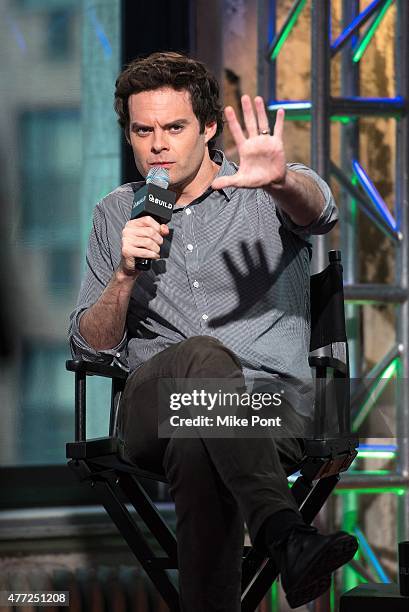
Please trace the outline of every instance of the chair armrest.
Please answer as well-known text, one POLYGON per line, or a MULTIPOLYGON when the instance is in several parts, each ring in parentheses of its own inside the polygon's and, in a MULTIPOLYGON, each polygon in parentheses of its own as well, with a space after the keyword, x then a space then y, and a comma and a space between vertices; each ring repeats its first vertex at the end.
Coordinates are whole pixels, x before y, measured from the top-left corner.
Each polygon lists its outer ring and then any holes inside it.
POLYGON ((128 376, 128 372, 127 372, 118 366, 105 364, 78 359, 74 360, 66 360, 66 370, 78 373, 82 372, 90 376, 94 375, 111 378, 112 379, 119 379, 126 380, 128 376))
POLYGON ((110 365, 78 359, 66 361, 66 369, 75 373, 75 442, 81 442, 86 441, 86 380, 87 376, 101 376, 111 379, 111 404, 109 434, 111 437, 115 431, 117 412, 121 395, 124 388, 128 373, 118 366, 110 365))
POLYGON ((347 375, 348 369, 346 364, 340 360, 334 357, 328 356, 309 356, 309 364, 311 368, 331 368, 337 371, 342 375, 347 375))

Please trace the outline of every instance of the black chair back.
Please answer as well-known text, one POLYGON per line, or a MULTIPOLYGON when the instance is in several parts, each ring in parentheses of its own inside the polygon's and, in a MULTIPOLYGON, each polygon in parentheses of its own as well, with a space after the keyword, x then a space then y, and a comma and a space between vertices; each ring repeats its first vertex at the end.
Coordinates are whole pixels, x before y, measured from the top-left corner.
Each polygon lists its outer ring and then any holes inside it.
POLYGON ((309 360, 310 365, 315 371, 316 380, 314 436, 321 436, 348 435, 350 431, 350 400, 349 377, 349 364, 345 317, 343 283, 343 270, 341 262, 341 252, 335 251, 329 251, 329 265, 322 271, 311 276, 310 283, 311 327, 310 353, 309 360), (336 414, 333 407, 336 406, 336 414))

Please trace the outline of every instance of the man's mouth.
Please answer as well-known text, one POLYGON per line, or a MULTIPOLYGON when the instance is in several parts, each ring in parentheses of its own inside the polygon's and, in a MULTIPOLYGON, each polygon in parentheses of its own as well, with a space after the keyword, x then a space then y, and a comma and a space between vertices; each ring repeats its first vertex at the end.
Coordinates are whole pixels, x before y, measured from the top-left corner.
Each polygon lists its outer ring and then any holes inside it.
POLYGON ((169 167, 175 162, 162 161, 160 162, 158 161, 156 161, 149 164, 151 166, 169 167))

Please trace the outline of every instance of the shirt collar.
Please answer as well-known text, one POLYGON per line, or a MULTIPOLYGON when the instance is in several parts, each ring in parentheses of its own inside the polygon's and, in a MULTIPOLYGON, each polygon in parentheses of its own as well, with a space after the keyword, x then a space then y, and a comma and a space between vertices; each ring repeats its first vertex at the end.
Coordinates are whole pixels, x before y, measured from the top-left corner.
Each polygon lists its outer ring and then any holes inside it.
MULTIPOLYGON (((233 162, 227 160, 223 151, 216 149, 212 149, 209 153, 211 160, 219 165, 220 169, 215 178, 223 176, 232 175, 236 173, 239 167, 233 162)), ((223 193, 223 194, 229 202, 233 194, 238 188, 234 186, 227 186, 216 191, 223 193)), ((192 203, 204 200, 209 195, 216 190, 211 189, 211 187, 209 187, 202 195, 195 199, 192 203)), ((144 181, 139 181, 134 183, 133 184, 133 190, 135 191, 142 187, 145 183, 144 181)), ((177 204, 174 213, 185 208, 185 206, 179 207, 177 204)))
MULTIPOLYGON (((221 166, 217 175, 213 178, 235 174, 238 168, 234 163, 227 160, 223 152, 218 149, 212 149, 209 153, 211 160, 221 166)), ((204 200, 213 193, 218 193, 223 194, 227 201, 230 201, 232 194, 236 191, 237 187, 230 186, 215 190, 213 190, 210 185, 203 193, 192 201, 189 205, 198 204, 204 200)), ((178 212, 180 210, 184 210, 186 206, 178 206, 176 203, 176 208, 174 208, 174 212, 178 212)))
MULTIPOLYGON (((217 175, 217 177, 232 175, 236 173, 239 167, 233 162, 228 161, 222 151, 218 149, 214 149, 210 151, 210 158, 221 167, 217 175)), ((229 186, 223 188, 217 191, 222 192, 229 201, 233 194, 238 188, 233 186, 229 186)))

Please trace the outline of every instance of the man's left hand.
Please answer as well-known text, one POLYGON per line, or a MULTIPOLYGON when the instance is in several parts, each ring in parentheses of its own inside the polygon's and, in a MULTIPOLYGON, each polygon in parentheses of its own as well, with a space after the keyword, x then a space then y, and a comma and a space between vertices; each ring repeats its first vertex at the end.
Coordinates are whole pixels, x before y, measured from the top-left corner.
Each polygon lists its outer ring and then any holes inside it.
POLYGON ((263 98, 259 96, 255 97, 254 101, 256 112, 254 112, 251 98, 247 95, 243 95, 241 100, 245 125, 247 133, 246 137, 237 119, 234 109, 230 106, 225 107, 225 115, 229 128, 237 147, 239 155, 239 169, 236 174, 216 178, 211 185, 213 189, 220 189, 230 186, 249 188, 269 187, 278 189, 285 184, 287 170, 283 142, 282 138, 285 112, 281 108, 277 112, 273 133, 271 136, 263 98))

